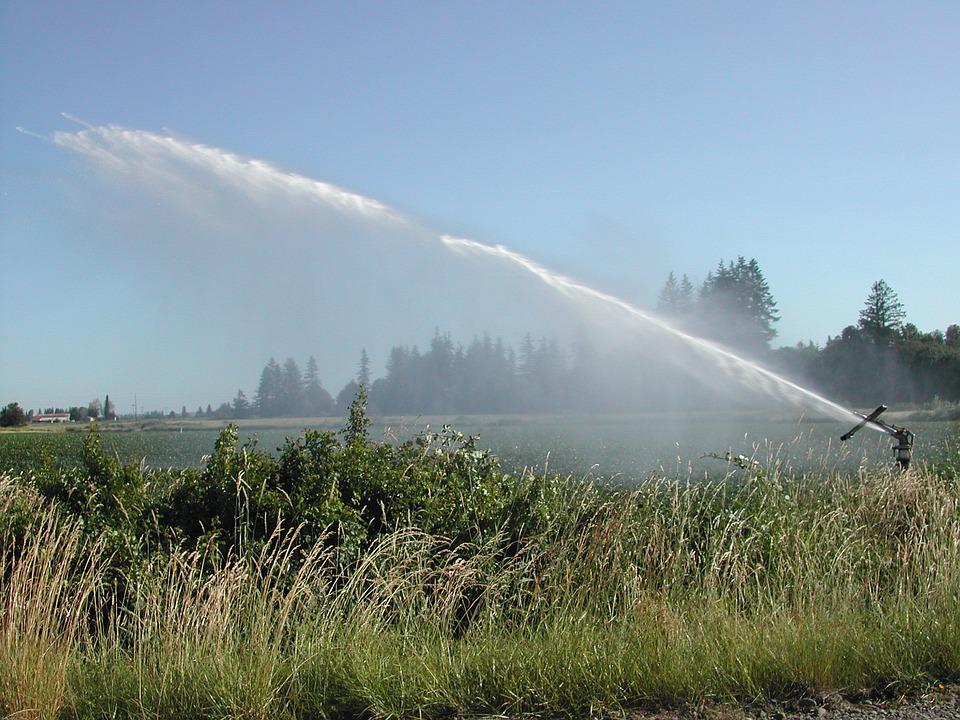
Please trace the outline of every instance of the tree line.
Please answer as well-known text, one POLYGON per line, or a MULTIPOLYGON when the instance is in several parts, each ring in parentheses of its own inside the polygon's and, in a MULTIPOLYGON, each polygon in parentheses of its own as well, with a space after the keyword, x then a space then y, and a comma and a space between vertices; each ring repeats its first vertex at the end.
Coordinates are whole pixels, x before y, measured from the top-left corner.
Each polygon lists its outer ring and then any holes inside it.
MULTIPOLYGON (((384 376, 372 379, 367 351, 361 352, 356 375, 333 397, 321 384, 315 359, 310 356, 304 373, 291 357, 281 365, 272 357, 264 368, 252 401, 242 391, 211 414, 221 418, 343 415, 361 385, 367 389, 371 411, 381 414, 479 414, 624 411, 694 406, 710 391, 708 378, 699 381, 678 368, 668 355, 638 354, 626 347, 600 352, 584 332, 566 346, 554 339, 526 334, 517 348, 488 334, 473 338, 467 345, 456 343, 449 332, 436 331, 427 348, 397 344, 389 352, 384 376)), ((960 326, 925 333, 906 321, 906 313, 894 290, 882 279, 872 285, 857 320, 821 346, 812 342, 772 349, 780 317, 773 294, 756 258, 739 258, 718 264, 697 287, 686 275, 669 274, 658 297, 657 313, 677 328, 715 341, 762 362, 837 399, 850 403, 960 401, 960 326)))
POLYGON ((774 361, 793 375, 828 394, 855 404, 886 402, 927 402, 933 400, 960 401, 960 324, 951 324, 945 330, 921 331, 915 324, 906 322, 906 312, 895 291, 882 279, 872 285, 856 324, 847 325, 837 336, 830 336, 822 347, 811 342, 778 349, 773 354, 774 361))
POLYGON ((100 419, 109 420, 114 420, 118 417, 114 403, 110 400, 109 395, 105 395, 103 403, 97 398, 93 399, 85 406, 77 406, 63 407, 49 406, 36 410, 32 409, 24 410, 17 401, 9 404, 0 409, 0 427, 15 427, 29 424, 36 415, 67 414, 70 421, 77 422, 100 419))
MULTIPOLYGON (((251 398, 241 389, 231 401, 195 410, 194 417, 223 419, 344 415, 361 385, 368 391, 370 410, 380 414, 478 414, 628 411, 694 407, 713 391, 709 377, 699 378, 679 369, 669 351, 638 353, 625 346, 600 352, 586 333, 580 333, 568 344, 527 333, 516 347, 488 334, 473 338, 467 345, 455 342, 449 332, 436 331, 427 348, 397 344, 389 352, 384 376, 373 379, 369 354, 361 350, 356 374, 333 396, 322 384, 316 359, 310 355, 303 371, 292 357, 281 363, 270 357, 251 398)), ((895 291, 883 280, 873 282, 857 320, 819 346, 812 341, 791 347, 771 348, 780 316, 775 299, 757 260, 740 257, 727 263, 721 260, 697 287, 686 274, 669 273, 659 294, 657 313, 675 327, 730 347, 838 400, 855 405, 890 402, 960 401, 960 325, 924 332, 907 321, 906 312, 895 291)), ((97 399, 84 408, 70 408, 71 418, 116 416, 108 396, 102 405, 97 399)), ((142 417, 164 417, 158 411, 142 417)), ((191 416, 183 406, 180 417, 191 416)))

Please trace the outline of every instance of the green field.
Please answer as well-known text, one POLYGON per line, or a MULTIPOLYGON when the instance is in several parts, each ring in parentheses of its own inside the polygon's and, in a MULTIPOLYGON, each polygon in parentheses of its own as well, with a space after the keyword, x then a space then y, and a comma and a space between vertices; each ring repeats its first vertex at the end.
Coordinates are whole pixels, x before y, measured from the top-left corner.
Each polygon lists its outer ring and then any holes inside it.
MULTIPOLYGON (((51 454, 27 471, 0 474, 0 716, 40 718, 440 718, 485 716, 606 717, 653 709, 723 703, 750 704, 842 695, 898 695, 960 680, 960 450, 943 424, 939 454, 902 474, 887 460, 852 472, 836 469, 831 458, 801 474, 774 460, 743 468, 720 466, 719 477, 692 482, 672 471, 629 488, 579 481, 544 472, 504 476, 496 459, 452 433, 396 444, 369 442, 363 413, 356 413, 342 440, 309 432, 274 455, 244 449, 230 431, 206 449, 210 430, 127 433, 4 433, 7 457, 29 465, 38 452, 51 454), (165 470, 118 463, 109 443, 154 441, 177 452, 213 450, 200 468, 165 470), (59 466, 64 446, 80 441, 79 465, 59 466)), ((499 418, 504 438, 527 436, 538 454, 571 429, 569 423, 499 418)), ((590 439, 620 437, 600 449, 622 454, 634 433, 654 426, 620 420, 578 428, 578 452, 589 450, 590 439)), ((701 437, 716 447, 718 423, 704 419, 701 437)), ((801 454, 818 446, 804 433, 801 454)), ((783 423, 784 441, 796 427, 783 423)))
MULTIPOLYGON (((506 470, 517 473, 526 468, 542 469, 545 465, 562 475, 616 478, 631 484, 653 473, 712 474, 725 471, 722 463, 702 455, 729 451, 757 459, 766 466, 775 460, 795 470, 854 470, 860 465, 884 464, 891 459, 889 438, 879 433, 861 432, 850 443, 842 444, 837 439, 849 427, 833 422, 819 422, 787 417, 768 420, 754 414, 699 414, 681 415, 583 416, 472 416, 374 419, 371 436, 392 441, 406 439, 428 427, 438 429, 448 423, 461 432, 480 436, 480 446, 489 448, 500 457, 506 470)), ((168 421, 151 425, 120 424, 103 428, 103 446, 125 463, 145 463, 152 467, 199 467, 225 423, 168 421)), ((25 469, 51 463, 74 464, 80 460, 84 426, 0 433, 0 468, 25 469)), ((241 439, 256 438, 258 448, 273 453, 289 435, 297 435, 303 427, 336 430, 342 426, 343 418, 240 421, 241 439)), ((959 423, 942 421, 899 421, 907 424, 917 435, 915 460, 932 462, 943 456, 947 441, 958 434, 959 423)))

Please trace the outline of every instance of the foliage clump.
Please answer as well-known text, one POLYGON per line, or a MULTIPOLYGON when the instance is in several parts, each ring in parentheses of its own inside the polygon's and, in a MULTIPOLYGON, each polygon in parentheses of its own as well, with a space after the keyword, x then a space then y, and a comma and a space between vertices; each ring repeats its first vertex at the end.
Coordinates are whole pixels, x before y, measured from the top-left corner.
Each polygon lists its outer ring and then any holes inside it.
POLYGON ((0 427, 13 427, 26 425, 28 421, 26 414, 16 401, 4 406, 0 412, 0 427))
POLYGON ((136 563, 156 551, 191 550, 215 551, 220 557, 261 546, 278 533, 297 533, 302 544, 336 547, 344 560, 357 558, 381 536, 404 526, 447 538, 452 545, 483 541, 500 530, 515 506, 520 483, 501 469, 499 458, 477 446, 477 440, 445 426, 440 431, 426 431, 403 443, 375 442, 369 439, 365 392, 361 386, 341 433, 308 429, 286 440, 275 456, 257 448, 256 438, 241 444, 237 427, 231 423, 222 431, 202 468, 153 469, 137 464, 124 464, 103 449, 97 424, 90 427, 84 440, 81 466, 73 468, 48 467, 33 479, 37 493, 81 520, 91 537, 109 537, 117 562, 136 563))
POLYGON ((85 438, 82 465, 73 469, 41 468, 32 475, 0 477, 0 714, 35 717, 444 717, 487 714, 574 716, 720 700, 745 702, 817 696, 838 690, 899 693, 960 677, 960 455, 956 446, 941 467, 793 476, 774 463, 763 468, 731 455, 732 475, 707 482, 655 477, 632 491, 572 482, 546 474, 505 475, 495 457, 449 427, 399 444, 372 442, 361 392, 341 433, 308 431, 287 441, 275 459, 225 428, 203 468, 172 472, 123 464, 103 451, 95 426, 85 438))

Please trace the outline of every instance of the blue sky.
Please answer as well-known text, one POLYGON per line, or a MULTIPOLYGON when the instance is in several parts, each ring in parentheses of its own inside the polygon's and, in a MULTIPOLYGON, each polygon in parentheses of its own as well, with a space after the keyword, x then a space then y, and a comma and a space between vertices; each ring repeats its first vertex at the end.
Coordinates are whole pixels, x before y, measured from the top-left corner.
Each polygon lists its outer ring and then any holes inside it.
MULTIPOLYGON (((83 403, 107 390, 126 408, 135 392, 150 406, 172 408, 227 399, 240 386, 250 392, 268 355, 295 354, 282 333, 231 346, 211 331, 218 317, 193 310, 210 267, 171 262, 152 275, 157 257, 136 252, 136 223, 115 220, 121 195, 100 187, 87 160, 14 129, 19 125, 42 135, 76 128, 59 114, 65 110, 92 123, 174 133, 377 198, 445 232, 509 246, 551 267, 642 305, 651 305, 670 270, 700 279, 722 257, 757 256, 781 308, 780 341, 822 340, 855 320, 871 282, 882 277, 898 292, 911 320, 925 330, 960 321, 957 275, 960 222, 960 5, 953 3, 426 3, 58 3, 5 1, 0 7, 0 257, 7 285, 0 313, 0 399, 29 405, 83 403)), ((370 327, 371 340, 334 324, 318 329, 319 343, 344 347, 324 355, 326 384, 334 391, 347 379, 361 343, 376 349, 398 342, 426 342, 419 326, 370 327)))

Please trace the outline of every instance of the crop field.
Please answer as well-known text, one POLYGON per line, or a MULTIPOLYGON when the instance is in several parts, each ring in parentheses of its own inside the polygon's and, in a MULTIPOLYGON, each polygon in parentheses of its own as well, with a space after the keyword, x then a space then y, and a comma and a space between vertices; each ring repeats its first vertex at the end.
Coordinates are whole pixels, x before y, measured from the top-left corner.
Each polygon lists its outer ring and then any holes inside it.
MULTIPOLYGON (((464 433, 479 436, 479 446, 492 450, 502 460, 504 471, 519 473, 525 468, 541 470, 545 467, 564 475, 612 478, 630 484, 656 474, 709 475, 724 472, 725 464, 710 455, 744 455, 766 465, 775 461, 793 470, 856 470, 859 465, 884 464, 892 459, 890 438, 877 432, 861 432, 850 443, 840 443, 838 437, 848 428, 840 423, 787 419, 764 420, 754 415, 706 414, 678 416, 471 416, 374 419, 370 437, 391 441, 406 440, 428 427, 438 431, 445 423, 464 433)), ((198 467, 212 450, 222 425, 167 423, 141 429, 126 427, 116 432, 104 427, 102 447, 125 464, 142 462, 151 467, 198 467)), ((74 465, 80 460, 85 428, 74 426, 55 431, 0 433, 0 469, 22 470, 52 465, 74 465)), ((255 440, 257 448, 274 454, 288 436, 296 436, 303 427, 338 431, 343 419, 306 419, 292 421, 240 421, 241 441, 255 440)), ((916 461, 937 461, 960 432, 960 423, 945 421, 905 422, 916 434, 916 461)))
MULTIPOLYGON (((571 479, 549 472, 503 475, 495 458, 450 431, 392 444, 369 442, 360 412, 338 440, 310 431, 275 455, 245 449, 235 428, 211 442, 213 430, 92 433, 58 431, 2 434, 5 462, 38 465, 28 471, 0 471, 0 595, 8 599, 0 616, 0 716, 48 718, 437 718, 492 716, 599 717, 720 702, 748 705, 842 695, 879 697, 918 692, 960 679, 960 456, 951 425, 915 426, 929 460, 902 474, 888 459, 852 473, 831 466, 871 458, 889 443, 868 437, 835 462, 832 427, 785 424, 756 451, 762 462, 733 468, 735 476, 696 480, 665 473, 629 488, 571 479), (166 452, 173 459, 210 453, 202 469, 159 469, 118 464, 120 453, 166 452), (803 459, 819 469, 790 473, 791 454, 803 459), (61 470, 68 446, 84 465, 61 470)), ((647 465, 629 443, 663 425, 595 422, 570 435, 573 422, 485 419, 488 435, 541 454, 565 441, 582 452, 647 465)), ((747 423, 705 422, 685 434, 691 454, 732 441, 715 430, 747 423)))

